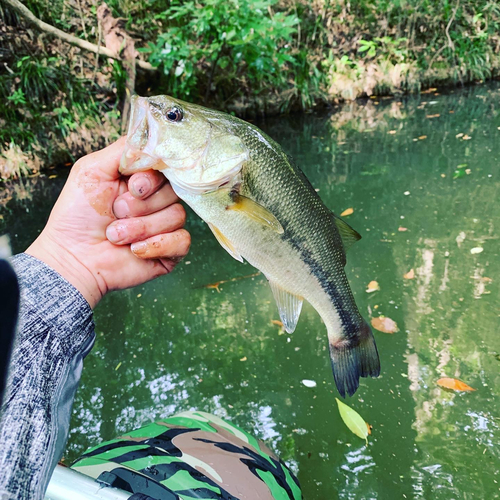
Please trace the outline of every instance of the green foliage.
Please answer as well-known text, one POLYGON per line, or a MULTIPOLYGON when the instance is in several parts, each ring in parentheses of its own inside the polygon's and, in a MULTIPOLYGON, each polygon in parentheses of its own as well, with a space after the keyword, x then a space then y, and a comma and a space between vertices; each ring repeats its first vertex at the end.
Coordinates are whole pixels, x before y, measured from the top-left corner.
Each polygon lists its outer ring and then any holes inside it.
POLYGON ((211 92, 212 86, 224 97, 244 89, 247 93, 257 94, 268 88, 283 90, 288 88, 290 73, 298 64, 294 51, 294 38, 299 20, 296 15, 272 11, 277 0, 207 0, 200 4, 190 1, 173 0, 166 10, 157 14, 154 18, 162 23, 162 30, 154 43, 150 42, 143 52, 147 53, 152 64, 161 68, 167 77, 167 85, 171 93, 193 99, 199 99, 211 92))

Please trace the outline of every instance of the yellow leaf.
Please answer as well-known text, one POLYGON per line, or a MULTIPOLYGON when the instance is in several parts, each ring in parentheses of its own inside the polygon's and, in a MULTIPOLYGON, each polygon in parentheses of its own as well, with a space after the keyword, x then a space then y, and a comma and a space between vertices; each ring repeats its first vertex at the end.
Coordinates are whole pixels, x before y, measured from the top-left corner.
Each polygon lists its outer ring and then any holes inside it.
POLYGON ((429 119, 436 118, 440 116, 440 114, 433 114, 431 115, 427 115, 425 116, 429 119))
POLYGON ((350 215, 354 212, 353 208, 347 208, 347 209, 343 211, 340 215, 341 216, 346 216, 350 215))
POLYGON ((246 361, 247 359, 246 355, 245 357, 241 358, 240 361, 246 361))
POLYGON ((423 136, 419 136, 418 139, 420 140, 424 140, 428 137, 425 135, 421 135, 423 136))
POLYGON ((278 326, 283 327, 283 323, 281 321, 277 320, 271 320, 271 322, 273 325, 277 325, 278 326))
POLYGON ((400 232, 406 232, 408 229, 405 227, 399 227, 398 230, 400 232))
POLYGON ((414 279, 415 275, 414 269, 412 268, 409 272, 403 275, 404 279, 414 279))
POLYGON ((377 330, 382 332, 391 334, 395 333, 399 331, 396 322, 389 318, 384 316, 373 318, 371 320, 371 325, 377 330))
POLYGON ((380 290, 380 287, 377 281, 371 281, 368 285, 366 291, 367 293, 371 293, 380 290))
POLYGON ((435 383, 441 387, 457 391, 475 391, 475 389, 469 386, 463 382, 457 379, 453 378, 441 378, 435 383))
POLYGON ((373 426, 371 425, 367 422, 366 423, 367 428, 368 432, 368 435, 371 435, 373 426))
POLYGON ((119 362, 115 368, 115 371, 119 369, 122 364, 122 362, 119 362))
POLYGON ((340 415, 342 419, 348 428, 356 435, 361 438, 366 440, 366 444, 368 442, 367 438, 369 434, 367 424, 359 414, 354 410, 347 405, 336 398, 339 410, 340 415))

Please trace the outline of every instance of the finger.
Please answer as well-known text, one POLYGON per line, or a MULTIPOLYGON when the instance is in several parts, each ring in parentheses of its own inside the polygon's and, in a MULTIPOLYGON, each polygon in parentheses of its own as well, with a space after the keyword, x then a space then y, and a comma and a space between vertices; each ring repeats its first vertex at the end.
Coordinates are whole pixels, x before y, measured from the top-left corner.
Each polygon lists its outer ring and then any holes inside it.
POLYGON ((135 198, 129 191, 118 197, 117 197, 113 205, 113 212, 117 218, 136 217, 150 214, 162 209, 178 201, 178 199, 169 183, 161 188, 146 199, 142 200, 135 198))
POLYGON ((97 170, 106 178, 103 180, 115 180, 119 178, 120 174, 118 170, 121 156, 125 147, 126 137, 121 137, 121 138, 109 146, 99 151, 90 154, 81 159, 75 164, 76 170, 82 169, 97 170))
POLYGON ((124 219, 120 219, 111 223, 106 230, 106 235, 109 241, 117 245, 132 244, 130 243, 141 241, 153 236, 160 234, 174 231, 184 226, 186 218, 186 213, 184 208, 180 203, 176 203, 147 216, 124 219))
POLYGON ((129 190, 133 197, 137 199, 146 199, 166 183, 166 178, 161 172, 153 170, 137 173, 131 176, 128 184, 129 190))
POLYGON ((132 252, 138 257, 144 259, 181 259, 186 255, 189 249, 191 241, 190 234, 184 229, 179 229, 173 232, 154 236, 143 241, 137 242, 131 245, 132 252))

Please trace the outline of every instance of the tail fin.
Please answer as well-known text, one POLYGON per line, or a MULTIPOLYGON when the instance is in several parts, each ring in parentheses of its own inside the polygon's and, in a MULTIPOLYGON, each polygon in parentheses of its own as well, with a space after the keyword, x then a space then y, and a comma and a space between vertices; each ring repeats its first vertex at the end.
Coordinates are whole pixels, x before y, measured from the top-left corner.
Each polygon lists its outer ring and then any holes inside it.
POLYGON ((346 338, 334 343, 330 342, 330 353, 333 372, 336 385, 341 396, 345 398, 346 392, 350 397, 354 394, 359 386, 359 377, 376 377, 380 375, 380 363, 377 348, 369 325, 365 322, 357 335, 350 339, 346 338))

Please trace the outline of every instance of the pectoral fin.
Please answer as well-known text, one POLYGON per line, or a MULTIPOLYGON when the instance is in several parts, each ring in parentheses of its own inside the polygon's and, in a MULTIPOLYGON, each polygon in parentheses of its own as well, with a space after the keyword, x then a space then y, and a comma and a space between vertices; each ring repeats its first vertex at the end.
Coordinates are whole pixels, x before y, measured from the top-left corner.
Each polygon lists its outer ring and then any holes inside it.
POLYGON ((270 285, 279 310, 280 318, 287 333, 293 333, 296 327, 300 314, 303 302, 302 297, 291 294, 272 281, 270 279, 269 283, 270 285))
POLYGON ((334 217, 334 221, 339 231, 344 247, 346 252, 357 240, 361 239, 361 235, 356 231, 348 224, 343 220, 334 214, 332 214, 334 217))
POLYGON ((239 253, 236 250, 231 242, 222 234, 218 228, 211 223, 208 223, 208 225, 212 231, 217 240, 224 249, 234 258, 239 261, 243 263, 243 259, 239 253))
POLYGON ((284 233, 284 230, 280 223, 272 213, 264 207, 251 199, 237 193, 232 193, 231 197, 234 203, 227 206, 227 210, 236 210, 246 214, 248 216, 254 220, 270 228, 280 234, 284 233))

